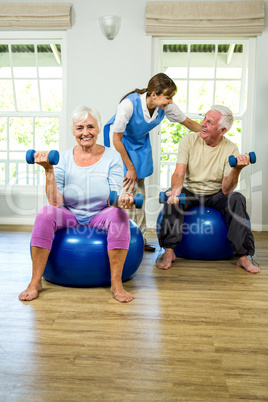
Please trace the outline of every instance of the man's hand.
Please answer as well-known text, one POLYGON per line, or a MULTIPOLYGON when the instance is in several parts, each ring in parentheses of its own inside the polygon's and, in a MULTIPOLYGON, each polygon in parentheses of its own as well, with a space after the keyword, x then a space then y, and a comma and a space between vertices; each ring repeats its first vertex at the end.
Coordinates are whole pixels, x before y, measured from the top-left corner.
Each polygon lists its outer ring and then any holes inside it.
POLYGON ((243 155, 239 155, 235 158, 237 158, 237 163, 235 167, 232 169, 242 170, 243 168, 251 163, 250 160, 250 158, 248 154, 247 153, 243 155))
POLYGON ((180 193, 173 194, 172 191, 167 191, 166 194, 167 198, 168 196, 167 204, 170 204, 175 205, 180 203, 179 197, 180 193))

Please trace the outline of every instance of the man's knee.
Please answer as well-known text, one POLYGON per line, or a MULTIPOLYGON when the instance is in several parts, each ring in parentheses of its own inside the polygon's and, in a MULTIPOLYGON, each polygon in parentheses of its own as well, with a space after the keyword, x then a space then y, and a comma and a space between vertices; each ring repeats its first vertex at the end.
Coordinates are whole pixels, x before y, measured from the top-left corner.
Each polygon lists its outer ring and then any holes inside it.
POLYGON ((232 192, 228 198, 228 202, 226 207, 226 211, 227 215, 226 216, 228 224, 230 224, 230 219, 246 227, 248 227, 248 216, 246 208, 246 199, 241 193, 237 192, 232 192))
POLYGON ((236 206, 241 205, 244 207, 246 207, 246 200, 245 196, 238 192, 233 192, 228 195, 228 207, 232 209, 236 206))

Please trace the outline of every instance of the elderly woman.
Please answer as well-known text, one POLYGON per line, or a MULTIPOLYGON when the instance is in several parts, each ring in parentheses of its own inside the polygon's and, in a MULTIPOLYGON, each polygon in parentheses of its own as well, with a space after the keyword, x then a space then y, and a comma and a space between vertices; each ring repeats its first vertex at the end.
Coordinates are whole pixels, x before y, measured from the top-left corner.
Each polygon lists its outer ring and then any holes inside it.
POLYGON ((122 272, 129 246, 130 238, 129 218, 125 210, 131 208, 134 199, 128 195, 120 195, 116 207, 110 207, 107 201, 112 190, 120 194, 123 178, 123 168, 120 154, 113 150, 97 144, 97 140, 101 127, 100 117, 97 111, 84 106, 79 106, 74 111, 72 115, 73 134, 77 142, 76 146, 65 151, 61 156, 59 164, 53 168, 48 161, 48 152, 35 152, 35 163, 44 167, 46 178, 46 193, 49 205, 42 208, 37 215, 33 229, 31 242, 32 258, 32 277, 27 289, 20 293, 19 300, 28 301, 35 299, 42 288, 42 278, 51 248, 55 232, 64 228, 85 225, 107 231, 108 254, 109 258, 111 275, 111 291, 118 302, 130 302, 134 297, 122 287, 122 272))

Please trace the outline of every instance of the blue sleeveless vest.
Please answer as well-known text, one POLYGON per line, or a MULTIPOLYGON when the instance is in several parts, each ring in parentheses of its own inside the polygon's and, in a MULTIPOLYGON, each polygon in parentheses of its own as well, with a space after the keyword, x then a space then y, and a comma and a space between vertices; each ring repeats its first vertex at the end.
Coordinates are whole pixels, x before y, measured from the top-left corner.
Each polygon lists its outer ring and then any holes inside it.
MULTIPOLYGON (((149 133, 153 128, 160 124, 165 115, 165 111, 159 108, 158 115, 154 121, 150 123, 147 123, 144 118, 141 102, 139 94, 136 92, 129 95, 126 99, 130 99, 133 105, 133 113, 124 133, 122 140, 129 157, 133 164, 137 173, 138 179, 150 176, 153 172, 153 165, 152 152, 149 133)), ((104 145, 108 147, 110 146, 110 127, 114 122, 116 114, 105 124, 104 129, 104 145)), ((124 164, 124 175, 127 171, 126 167, 124 164)))

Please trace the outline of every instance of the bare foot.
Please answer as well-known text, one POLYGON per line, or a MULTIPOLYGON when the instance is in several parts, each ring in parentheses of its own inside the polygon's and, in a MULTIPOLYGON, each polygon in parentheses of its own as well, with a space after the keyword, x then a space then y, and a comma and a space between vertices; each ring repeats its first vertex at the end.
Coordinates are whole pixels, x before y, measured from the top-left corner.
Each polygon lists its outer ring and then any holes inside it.
POLYGON ((245 255, 238 258, 237 263, 237 265, 243 268, 248 272, 255 273, 259 273, 260 271, 259 267, 254 266, 247 257, 246 255, 245 255))
POLYGON ((40 283, 36 285, 34 285, 30 283, 27 288, 27 289, 20 293, 18 297, 19 297, 19 300, 24 301, 30 301, 38 297, 39 291, 43 290, 42 289, 42 284, 40 283))
POLYGON ((126 303, 132 301, 134 297, 128 292, 123 288, 122 283, 117 283, 119 284, 112 284, 111 288, 110 289, 113 294, 114 294, 114 298, 118 301, 122 303, 126 303))
POLYGON ((175 253, 173 249, 168 248, 164 250, 166 251, 165 252, 161 261, 162 262, 160 262, 156 264, 158 268, 163 269, 165 270, 170 268, 172 266, 172 262, 176 259, 176 257, 175 253))

